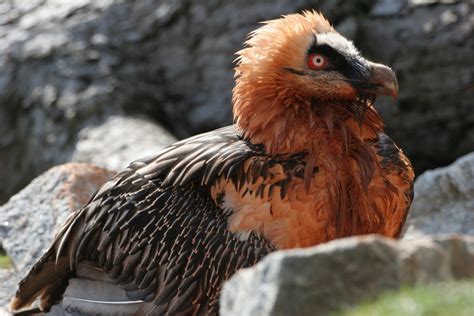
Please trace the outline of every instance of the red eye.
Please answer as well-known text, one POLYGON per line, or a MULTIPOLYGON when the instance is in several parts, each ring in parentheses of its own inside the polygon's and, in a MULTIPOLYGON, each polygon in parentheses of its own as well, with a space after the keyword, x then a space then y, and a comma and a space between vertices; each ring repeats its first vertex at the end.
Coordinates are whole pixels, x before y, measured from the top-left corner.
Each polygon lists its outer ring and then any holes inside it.
POLYGON ((312 53, 314 54, 310 54, 308 58, 308 64, 309 68, 315 70, 319 70, 324 69, 327 65, 327 61, 326 57, 320 54, 312 53))

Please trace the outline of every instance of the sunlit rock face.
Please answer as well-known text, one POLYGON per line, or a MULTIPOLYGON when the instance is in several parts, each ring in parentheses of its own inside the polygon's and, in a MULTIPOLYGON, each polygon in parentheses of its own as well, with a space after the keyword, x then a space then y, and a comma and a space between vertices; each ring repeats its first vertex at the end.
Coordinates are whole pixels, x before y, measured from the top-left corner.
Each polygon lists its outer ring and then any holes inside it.
POLYGON ((465 1, 386 1, 382 0, 334 1, 285 0, 271 1, 149 1, 91 0, 59 1, 55 0, 33 1, 11 0, 0 3, 0 166, 0 178, 7 179, 0 187, 0 203, 4 201, 49 167, 70 160, 79 133, 84 127, 104 123, 110 115, 142 114, 161 124, 179 138, 231 123, 230 95, 233 84, 233 61, 247 33, 257 26, 258 22, 305 9, 319 9, 345 35, 354 39, 365 55, 373 60, 391 65, 397 73, 400 85, 400 97, 396 107, 380 99, 378 103, 387 125, 388 132, 408 155, 419 173, 426 169, 448 164, 474 148, 474 130, 472 122, 472 104, 473 40, 470 18, 472 10, 465 1))

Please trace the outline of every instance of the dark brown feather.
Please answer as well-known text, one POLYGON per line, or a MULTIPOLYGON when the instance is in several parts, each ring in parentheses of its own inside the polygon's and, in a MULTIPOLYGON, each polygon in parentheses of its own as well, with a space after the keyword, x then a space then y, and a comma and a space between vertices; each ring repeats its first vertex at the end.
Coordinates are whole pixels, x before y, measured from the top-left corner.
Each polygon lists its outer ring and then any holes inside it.
POLYGON ((126 171, 119 174, 100 189, 90 203, 71 217, 56 238, 51 248, 20 284, 13 307, 19 309, 28 305, 37 298, 46 300, 41 306, 45 311, 54 303, 59 301, 69 278, 75 275, 78 264, 82 262, 91 263, 106 274, 112 283, 120 284, 131 300, 146 300, 144 310, 167 313, 184 312, 194 314, 203 309, 212 314, 217 312, 218 292, 223 281, 240 268, 252 265, 274 248, 267 240, 252 234, 247 242, 241 241, 227 230, 227 216, 211 198, 206 186, 212 180, 241 164, 250 157, 265 156, 258 146, 252 146, 239 137, 234 127, 228 127, 214 132, 191 138, 173 145, 152 159, 133 163, 126 171), (53 274, 57 281, 50 283, 53 274))

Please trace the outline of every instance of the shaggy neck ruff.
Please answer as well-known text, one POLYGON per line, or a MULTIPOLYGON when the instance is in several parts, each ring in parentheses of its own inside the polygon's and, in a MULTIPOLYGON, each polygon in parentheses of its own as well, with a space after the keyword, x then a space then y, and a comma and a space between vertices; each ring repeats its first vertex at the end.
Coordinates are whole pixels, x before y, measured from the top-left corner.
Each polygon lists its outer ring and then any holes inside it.
POLYGON ((383 122, 372 104, 372 100, 358 98, 353 100, 333 101, 329 100, 323 101, 314 99, 288 95, 273 89, 273 96, 258 95, 259 87, 253 87, 255 95, 249 95, 243 99, 234 97, 234 115, 236 124, 242 129, 245 138, 255 144, 263 144, 267 152, 272 155, 279 154, 290 154, 305 151, 310 153, 314 150, 320 151, 329 145, 335 154, 349 152, 354 144, 363 145, 364 140, 373 139, 383 130, 383 122), (339 149, 335 148, 334 144, 339 144, 339 149))
POLYGON ((376 172, 378 161, 375 153, 371 147, 377 136, 383 129, 383 123, 370 101, 350 102, 338 102, 295 99, 289 104, 279 104, 275 102, 258 106, 247 103, 234 102, 234 111, 237 125, 244 131, 244 137, 254 144, 263 144, 269 154, 285 154, 307 151, 305 174, 305 192, 311 192, 313 178, 310 174, 314 166, 318 166, 321 170, 325 170, 324 176, 328 201, 336 230, 334 237, 340 237, 377 231, 377 227, 384 224, 382 216, 376 221, 370 220, 371 214, 366 195, 376 172))
MULTIPOLYGON (((293 177, 288 190, 293 196, 292 200, 288 199, 270 198, 269 203, 275 208, 293 202, 301 206, 292 206, 282 213, 289 223, 296 216, 307 214, 309 218, 320 216, 325 220, 317 221, 316 226, 293 232, 294 235, 307 233, 308 238, 301 236, 290 236, 291 228, 277 229, 285 234, 276 237, 266 236, 280 248, 299 246, 289 240, 310 240, 312 244, 350 235, 377 232, 380 227, 384 227, 384 218, 374 205, 371 190, 380 177, 380 166, 374 144, 383 129, 383 123, 373 105, 373 97, 363 98, 353 86, 344 82, 345 78, 335 73, 318 72, 311 77, 297 70, 306 70, 307 49, 313 45, 319 34, 337 33, 321 15, 313 12, 307 12, 302 15, 292 15, 270 22, 251 34, 245 48, 239 52, 235 72, 236 84, 233 91, 233 111, 236 125, 243 131, 244 138, 254 144, 262 144, 269 155, 281 155, 305 152, 303 183, 293 177), (320 222, 325 222, 328 229, 335 229, 320 236, 314 232, 320 231, 320 222), (318 167, 319 172, 313 176, 314 167, 318 167), (320 205, 313 204, 322 201, 320 205)), ((236 203, 236 209, 247 207, 251 200, 236 203)), ((269 226, 276 220, 270 216, 263 221, 269 226)), ((256 213, 265 214, 257 204, 256 213)))

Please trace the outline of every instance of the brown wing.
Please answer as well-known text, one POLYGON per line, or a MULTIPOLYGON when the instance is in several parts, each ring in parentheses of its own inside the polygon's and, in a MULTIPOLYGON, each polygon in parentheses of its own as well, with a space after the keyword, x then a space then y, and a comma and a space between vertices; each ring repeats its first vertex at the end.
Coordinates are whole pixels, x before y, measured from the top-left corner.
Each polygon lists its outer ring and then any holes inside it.
POLYGON ((176 143, 155 157, 134 163, 103 186, 86 206, 71 217, 56 238, 52 246, 21 283, 18 291, 12 302, 12 308, 18 309, 28 305, 37 297, 42 301, 41 308, 47 310, 54 303, 60 300, 69 279, 75 276, 78 264, 86 262, 107 273, 110 282, 120 285, 126 292, 129 300, 143 300, 138 310, 139 314, 216 314, 218 307, 218 295, 222 282, 240 268, 252 265, 273 249, 272 245, 266 240, 254 235, 244 242, 227 231, 227 216, 210 197, 207 184, 220 175, 229 175, 249 157, 262 154, 257 147, 251 147, 238 137, 234 127, 229 127, 176 143))

